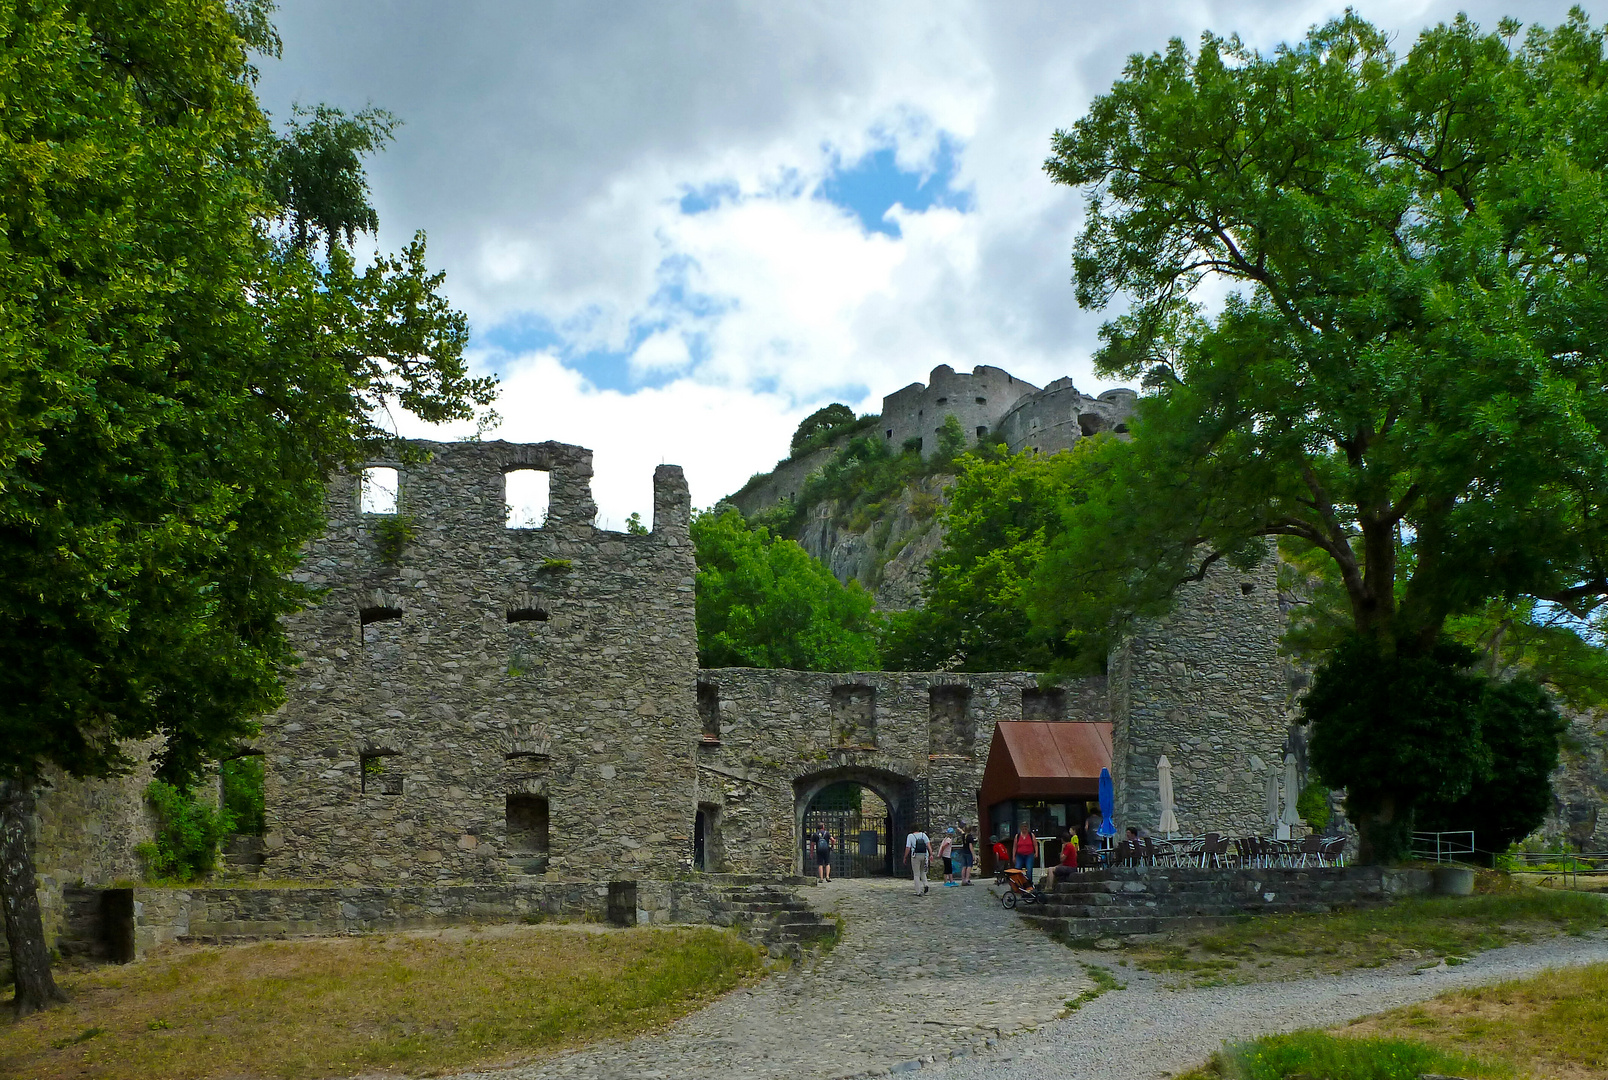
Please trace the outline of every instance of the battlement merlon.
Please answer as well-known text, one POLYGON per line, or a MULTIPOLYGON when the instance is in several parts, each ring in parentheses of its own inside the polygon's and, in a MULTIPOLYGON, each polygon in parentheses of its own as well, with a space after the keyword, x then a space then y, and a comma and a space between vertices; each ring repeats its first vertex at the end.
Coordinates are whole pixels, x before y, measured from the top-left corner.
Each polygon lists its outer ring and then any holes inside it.
MULTIPOLYGON (((356 525, 375 516, 361 512, 361 474, 366 468, 381 467, 397 469, 397 510, 425 525, 436 522, 478 531, 501 532, 508 525, 507 475, 529 468, 547 473, 548 503, 540 531, 548 535, 581 537, 596 532, 597 506, 592 494, 593 454, 589 448, 558 442, 516 443, 499 440, 454 442, 409 440, 409 448, 424 453, 425 460, 408 465, 394 460, 376 460, 330 478, 327 507, 332 532, 343 525, 356 525)), ((687 485, 680 466, 660 465, 654 475, 654 527, 684 533, 692 512, 687 485)))
POLYGON ((654 499, 652 529, 656 533, 669 529, 685 531, 691 520, 691 499, 688 485, 680 466, 660 464, 654 471, 654 499))

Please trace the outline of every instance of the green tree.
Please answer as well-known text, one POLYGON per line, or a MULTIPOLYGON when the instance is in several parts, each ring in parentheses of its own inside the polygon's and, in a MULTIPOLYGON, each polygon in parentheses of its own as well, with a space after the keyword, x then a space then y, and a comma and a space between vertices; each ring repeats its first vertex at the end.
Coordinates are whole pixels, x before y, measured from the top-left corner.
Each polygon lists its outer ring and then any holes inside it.
POLYGON ((872 609, 872 597, 855 583, 845 586, 795 542, 773 537, 767 528, 750 529, 738 510, 728 509, 697 514, 690 527, 697 557, 696 600, 700 665, 707 667, 740 666, 826 671, 877 670, 880 618, 872 609))
MULTIPOLYGON (((1131 446, 1117 458, 1107 496, 1079 509, 1040 567, 1044 608, 1095 623, 1114 605, 1134 615, 1164 606, 1175 588, 1220 560, 1247 566, 1267 556, 1270 538, 1295 537, 1332 561, 1358 647, 1385 665, 1441 656, 1448 622, 1501 598, 1550 602, 1583 619, 1608 595, 1608 391, 1604 165, 1608 154, 1603 36, 1578 9, 1558 29, 1483 33, 1466 18, 1425 30, 1404 58, 1393 54, 1383 33, 1351 13, 1266 56, 1208 33, 1196 55, 1175 40, 1163 54, 1132 57, 1122 79, 1069 131, 1056 132, 1047 172, 1087 192, 1087 221, 1073 259, 1078 302, 1092 308, 1124 296, 1128 311, 1102 327, 1101 371, 1145 381, 1131 446), (1208 278, 1230 287, 1221 312, 1208 318, 1193 297, 1208 278)), ((1437 768, 1390 774, 1388 799, 1348 791, 1364 843, 1401 834, 1419 798, 1455 799, 1476 774, 1454 753, 1437 768)), ((1467 710, 1442 715, 1433 731, 1381 711, 1373 735, 1396 743, 1418 736, 1461 747, 1478 718, 1467 710)))
POLYGON ((841 403, 833 403, 812 413, 799 424, 790 443, 791 452, 796 456, 803 450, 816 444, 824 445, 838 429, 854 424, 856 418, 852 409, 841 403))
POLYGON ((892 615, 885 645, 885 665, 894 669, 918 671, 950 666, 958 670, 1098 671, 1104 663, 1105 636, 1067 639, 1066 627, 1047 619, 1033 620, 1034 579, 1049 543, 1062 532, 1066 507, 1084 503, 1087 485, 1102 482, 1104 446, 1109 436, 1080 441, 1072 451, 1051 455, 964 455, 943 516, 944 545, 929 564, 921 607, 892 615))
POLYGON ((280 204, 266 182, 283 150, 256 104, 251 52, 277 49, 265 0, 174 0, 156 7, 81 0, 0 7, 0 206, 7 237, 0 249, 0 778, 0 884, 20 1014, 58 999, 40 921, 29 829, 37 788, 52 766, 74 777, 108 777, 127 770, 126 742, 161 734, 160 779, 183 789, 209 761, 226 758, 282 698, 281 673, 292 659, 279 620, 307 598, 290 579, 301 543, 321 529, 325 476, 395 442, 372 419, 397 405, 431 421, 470 417, 494 395, 492 382, 468 377, 461 355, 468 328, 426 268, 423 239, 360 270, 339 239, 373 222, 350 207, 331 217, 309 191, 280 204), (319 263, 294 238, 298 218, 338 229, 319 263))

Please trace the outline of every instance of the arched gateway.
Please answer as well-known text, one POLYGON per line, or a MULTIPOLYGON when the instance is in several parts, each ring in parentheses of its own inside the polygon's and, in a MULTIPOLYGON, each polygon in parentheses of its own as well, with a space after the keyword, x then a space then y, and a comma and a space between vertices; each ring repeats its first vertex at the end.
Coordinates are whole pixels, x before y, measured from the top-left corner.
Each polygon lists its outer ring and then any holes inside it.
POLYGON ((815 871, 816 857, 808 838, 823 828, 832 836, 831 861, 833 875, 840 877, 874 876, 898 873, 902 840, 919 814, 921 781, 914 777, 881 769, 855 766, 841 766, 806 775, 795 780, 795 832, 799 838, 800 868, 805 875, 815 871))

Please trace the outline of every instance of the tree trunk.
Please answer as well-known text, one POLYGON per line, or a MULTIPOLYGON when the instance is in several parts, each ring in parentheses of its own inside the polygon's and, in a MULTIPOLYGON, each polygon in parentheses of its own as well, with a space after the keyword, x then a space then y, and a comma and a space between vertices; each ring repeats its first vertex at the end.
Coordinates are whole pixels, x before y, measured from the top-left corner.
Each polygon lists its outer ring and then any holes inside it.
POLYGON ((1399 811, 1399 803, 1395 795, 1385 794, 1380 798, 1377 806, 1353 818, 1359 834, 1358 863, 1362 865, 1389 865, 1403 861, 1411 854, 1411 832, 1413 815, 1410 810, 1405 813, 1399 811))
POLYGON ((32 822, 35 800, 32 784, 17 780, 0 780, 0 902, 4 909, 5 927, 10 949, 15 989, 14 1009, 18 1018, 67 999, 54 982, 38 899, 32 847, 32 822))

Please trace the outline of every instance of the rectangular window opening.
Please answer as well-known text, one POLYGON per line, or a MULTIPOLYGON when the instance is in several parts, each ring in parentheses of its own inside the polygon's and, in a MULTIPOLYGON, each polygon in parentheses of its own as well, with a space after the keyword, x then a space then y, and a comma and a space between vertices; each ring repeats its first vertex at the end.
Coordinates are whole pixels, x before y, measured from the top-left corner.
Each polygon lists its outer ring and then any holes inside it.
POLYGON ((834 741, 839 746, 876 747, 876 718, 875 687, 861 684, 847 684, 833 687, 831 691, 831 716, 834 741))
POLYGON ((704 743, 719 743, 721 736, 721 729, 719 707, 719 691, 715 684, 699 681, 697 685, 697 711, 701 721, 702 729, 701 738, 704 743))
POLYGON ((515 794, 506 796, 506 824, 509 853, 515 855, 547 855, 549 850, 549 803, 546 797, 524 794, 515 794))
POLYGON ((976 437, 980 440, 987 436, 988 430, 986 426, 977 426, 975 430, 976 437))
POLYGON ((941 686, 931 688, 929 695, 929 752, 933 754, 969 756, 973 750, 975 731, 970 709, 972 689, 962 686, 941 686))
POLYGON ((505 491, 506 527, 513 529, 541 528, 546 525, 550 512, 550 476, 549 471, 531 468, 516 468, 505 471, 505 491))
POLYGON ((1040 689, 1035 687, 1022 690, 1022 720, 1027 721, 1062 721, 1066 719, 1066 691, 1061 688, 1040 689))
POLYGON ((399 505, 399 471, 392 467, 370 467, 362 470, 360 481, 360 510, 362 514, 397 515, 399 505))

